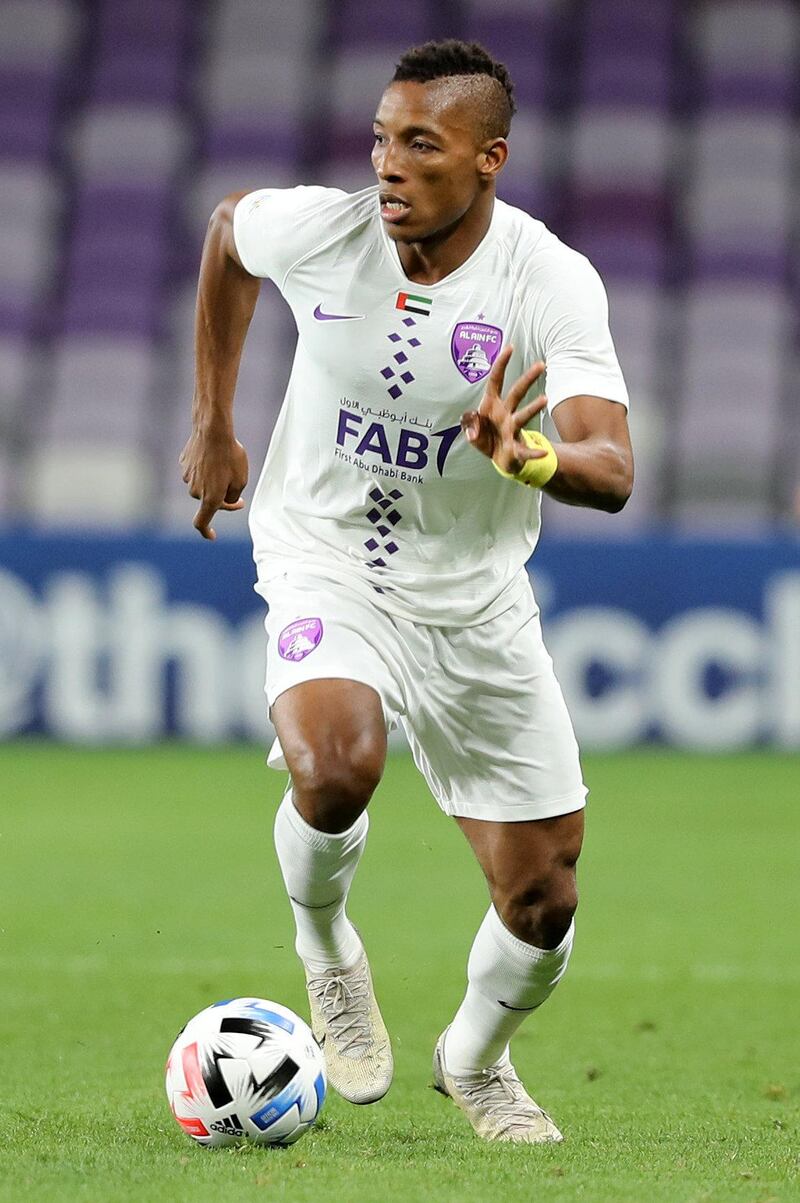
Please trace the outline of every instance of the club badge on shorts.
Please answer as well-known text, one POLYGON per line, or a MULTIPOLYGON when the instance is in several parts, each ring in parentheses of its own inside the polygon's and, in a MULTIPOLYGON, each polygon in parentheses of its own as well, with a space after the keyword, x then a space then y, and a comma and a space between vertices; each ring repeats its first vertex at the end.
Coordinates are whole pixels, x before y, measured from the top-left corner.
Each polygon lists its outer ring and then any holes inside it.
POLYGON ((481 380, 488 375, 503 343, 503 332, 499 328, 479 322, 462 322, 457 324, 453 332, 451 343, 451 351, 454 363, 462 375, 471 383, 481 380))
POLYGON ((278 649, 280 657, 286 660, 296 662, 302 660, 317 647, 323 637, 323 625, 321 620, 315 617, 296 619, 283 629, 278 638, 278 649))

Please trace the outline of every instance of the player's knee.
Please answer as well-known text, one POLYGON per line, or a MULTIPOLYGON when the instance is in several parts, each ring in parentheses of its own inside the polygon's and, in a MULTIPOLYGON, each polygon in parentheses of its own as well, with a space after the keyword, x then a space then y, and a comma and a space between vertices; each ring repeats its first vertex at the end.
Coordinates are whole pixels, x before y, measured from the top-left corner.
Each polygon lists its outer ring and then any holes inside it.
POLYGON ((306 821, 319 830, 333 833, 345 830, 353 824, 366 807, 381 779, 385 758, 385 743, 366 737, 354 741, 346 747, 308 746, 292 765, 292 780, 295 803, 306 821))
POLYGON ((495 909, 508 929, 519 939, 538 948, 551 949, 559 945, 568 931, 578 905, 578 897, 574 874, 564 873, 551 875, 519 887, 497 891, 494 900, 495 909))

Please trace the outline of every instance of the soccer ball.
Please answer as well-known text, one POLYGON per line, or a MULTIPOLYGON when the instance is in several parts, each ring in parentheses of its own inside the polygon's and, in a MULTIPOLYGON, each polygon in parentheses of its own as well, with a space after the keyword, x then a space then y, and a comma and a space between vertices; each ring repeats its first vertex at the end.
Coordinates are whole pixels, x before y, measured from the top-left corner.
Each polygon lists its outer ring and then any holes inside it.
POLYGON ((170 1052, 166 1068, 166 1092, 175 1121, 200 1145, 213 1146, 235 1144, 246 1140, 258 1144, 291 1145, 316 1121, 327 1092, 323 1053, 305 1022, 290 1010, 274 1002, 256 998, 239 998, 215 1003, 192 1018, 181 1031, 170 1052))

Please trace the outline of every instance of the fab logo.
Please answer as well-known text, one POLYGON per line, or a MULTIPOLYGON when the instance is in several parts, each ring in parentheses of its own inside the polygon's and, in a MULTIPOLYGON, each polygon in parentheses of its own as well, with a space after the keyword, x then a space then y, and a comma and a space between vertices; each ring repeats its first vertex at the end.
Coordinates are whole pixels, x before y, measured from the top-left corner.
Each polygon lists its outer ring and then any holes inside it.
POLYGON ((457 324, 452 334, 451 351, 453 360, 460 373, 471 383, 477 382, 487 376, 501 348, 503 340, 503 332, 499 328, 477 322, 463 322, 457 324))
POLYGON ((363 415, 342 407, 339 414, 336 442, 339 447, 364 461, 416 472, 423 471, 434 456, 438 474, 443 475, 447 458, 461 429, 460 425, 429 433, 403 425, 387 424, 375 420, 368 422, 363 415))

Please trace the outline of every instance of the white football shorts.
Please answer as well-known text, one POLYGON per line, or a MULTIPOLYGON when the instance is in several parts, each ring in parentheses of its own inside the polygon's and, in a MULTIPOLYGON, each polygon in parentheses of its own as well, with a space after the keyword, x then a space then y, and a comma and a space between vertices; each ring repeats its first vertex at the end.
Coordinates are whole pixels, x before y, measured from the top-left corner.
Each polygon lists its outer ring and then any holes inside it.
MULTIPOLYGON (((484 624, 465 628, 420 625, 390 615, 347 586, 306 571, 292 570, 255 586, 268 603, 266 695, 270 707, 283 692, 307 680, 330 678, 354 680, 372 687, 380 696, 388 730, 399 723, 405 732, 416 763, 443 812, 449 815, 496 821, 540 820, 584 808, 586 795, 572 723, 542 638, 537 606, 529 587, 511 608, 484 624)), ((277 739, 267 759, 271 767, 286 768, 277 739)))

